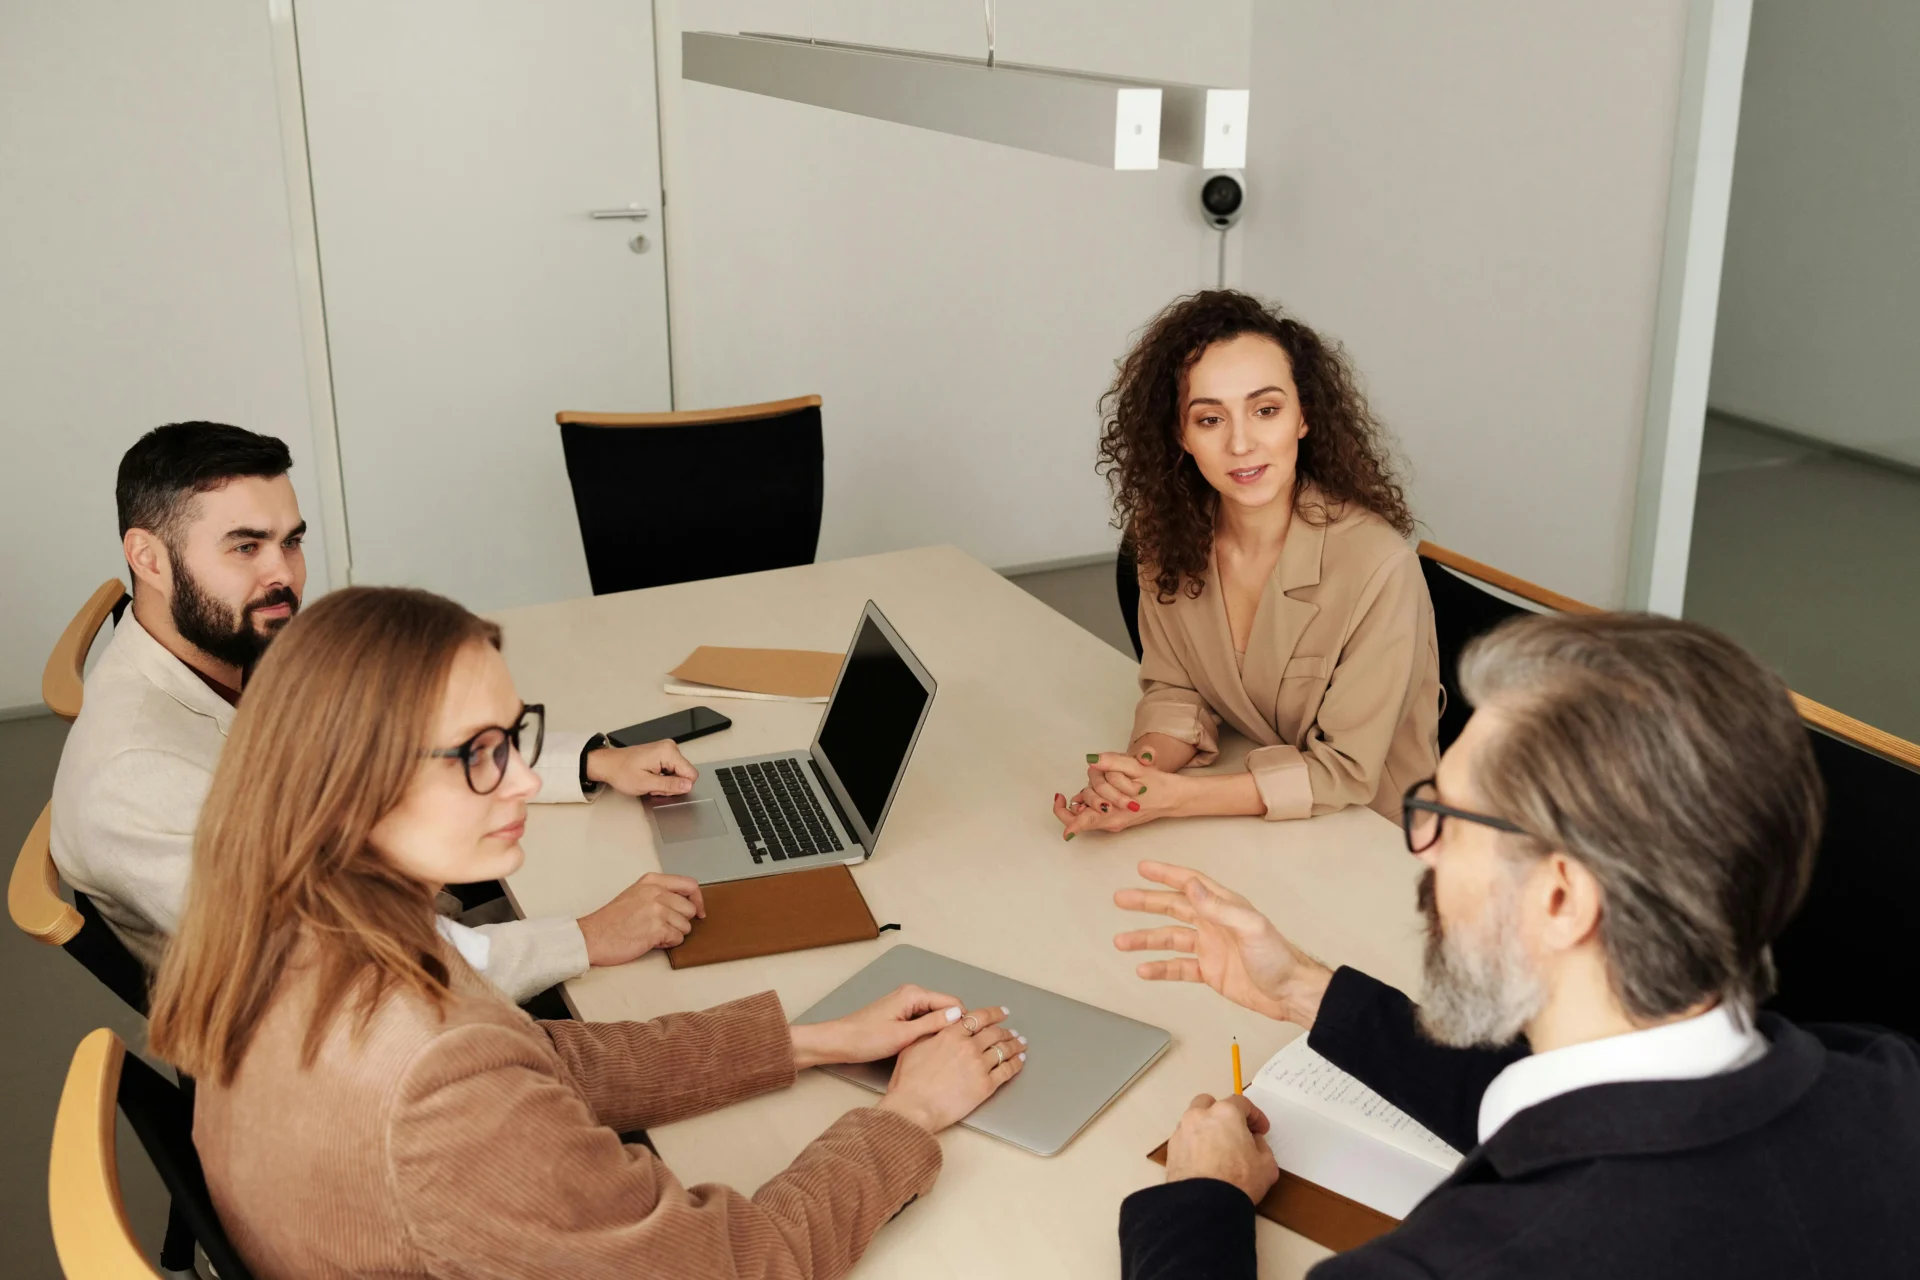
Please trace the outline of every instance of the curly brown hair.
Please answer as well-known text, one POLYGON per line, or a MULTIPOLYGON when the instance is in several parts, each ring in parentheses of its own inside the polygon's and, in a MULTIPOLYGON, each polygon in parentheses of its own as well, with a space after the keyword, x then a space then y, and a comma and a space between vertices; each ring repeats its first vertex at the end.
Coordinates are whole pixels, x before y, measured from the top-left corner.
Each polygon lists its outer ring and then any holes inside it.
POLYGON ((1177 299, 1157 315, 1118 366, 1116 380, 1099 401, 1102 424, 1098 468, 1114 492, 1115 522, 1142 568, 1151 571, 1161 603, 1170 603, 1183 588, 1190 597, 1202 594, 1220 498, 1181 444, 1180 380, 1210 346, 1248 333, 1273 340, 1288 356, 1308 432, 1299 445, 1295 487, 1296 502, 1303 486, 1312 485, 1323 499, 1299 510, 1313 524, 1331 524, 1351 502, 1377 514, 1405 537, 1413 532, 1413 520, 1393 464, 1388 433, 1371 411, 1343 349, 1278 308, 1237 290, 1210 290, 1177 299))

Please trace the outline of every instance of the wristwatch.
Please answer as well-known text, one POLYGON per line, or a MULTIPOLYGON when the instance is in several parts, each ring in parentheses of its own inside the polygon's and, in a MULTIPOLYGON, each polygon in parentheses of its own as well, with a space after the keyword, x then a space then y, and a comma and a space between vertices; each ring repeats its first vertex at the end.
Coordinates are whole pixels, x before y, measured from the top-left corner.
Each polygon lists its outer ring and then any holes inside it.
POLYGON ((612 745, 606 733, 596 733, 588 741, 581 751, 578 768, 580 787, 583 795, 590 796, 597 794, 604 784, 591 780, 588 775, 587 760, 593 751, 612 745))

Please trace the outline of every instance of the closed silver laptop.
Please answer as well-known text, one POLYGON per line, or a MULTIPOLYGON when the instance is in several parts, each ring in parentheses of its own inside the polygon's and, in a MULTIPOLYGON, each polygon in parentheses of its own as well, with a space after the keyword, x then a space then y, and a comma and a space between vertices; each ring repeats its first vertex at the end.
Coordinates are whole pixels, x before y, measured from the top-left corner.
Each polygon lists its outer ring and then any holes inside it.
MULTIPOLYGON (((966 1009, 1002 1006, 1012 1010, 1006 1024, 1027 1036, 1030 1055, 1023 1070, 961 1123, 1044 1157, 1056 1154, 1170 1047, 1171 1035, 1166 1031, 910 945, 895 945, 795 1020, 801 1024, 824 1022, 853 1012, 907 983, 957 997, 966 1009)), ((877 1092, 885 1091, 894 1066, 891 1059, 878 1063, 831 1066, 824 1070, 877 1092)))
POLYGON ((867 601, 811 748, 703 764, 696 786, 685 795, 646 803, 663 870, 709 883, 771 875, 834 863, 854 864, 870 857, 933 701, 937 684, 873 602, 867 601))

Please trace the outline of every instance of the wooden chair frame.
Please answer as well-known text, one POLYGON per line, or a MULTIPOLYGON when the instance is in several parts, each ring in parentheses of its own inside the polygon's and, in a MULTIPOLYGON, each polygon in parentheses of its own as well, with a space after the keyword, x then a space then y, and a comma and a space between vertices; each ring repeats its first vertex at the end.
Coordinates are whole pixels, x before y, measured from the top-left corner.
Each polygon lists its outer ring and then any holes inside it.
MULTIPOLYGON (((1908 767, 1920 771, 1920 746, 1800 695, 1789 693, 1802 720, 1822 731, 1908 767)), ((1420 542, 1416 553, 1465 576, 1555 611, 1574 614, 1595 614, 1603 611, 1427 541, 1420 542)))
POLYGON ((818 395, 808 395, 789 399, 737 407, 657 413, 624 414, 563 411, 555 415, 557 425, 580 425, 610 427, 640 427, 685 426, 724 422, 741 422, 776 417, 808 408, 820 408, 823 399, 818 395))
POLYGON ((50 854, 51 802, 44 807, 24 842, 13 866, 8 885, 8 909, 13 922, 36 941, 52 946, 63 946, 79 933, 84 923, 81 912, 59 896, 59 876, 50 854))
POLYGON ((6 887, 6 909, 24 934, 49 946, 66 946, 87 922, 60 893, 60 867, 54 866, 54 804, 48 799, 21 846, 6 887))
POLYGON ((42 697, 49 709, 70 723, 76 720, 82 706, 84 665, 93 642, 103 624, 128 593, 118 578, 108 580, 99 586, 69 623, 56 643, 43 670, 42 697))
POLYGON ((61 1095, 55 1120, 49 1169, 49 1207, 55 1247, 64 1274, 72 1280, 149 1280, 159 1275, 143 1252, 127 1218, 122 1198, 117 1163, 116 1119, 125 1045, 110 1029, 102 1028, 89 1033, 77 1047, 61 1095))
POLYGON ((50 853, 51 805, 45 806, 18 853, 8 881, 8 912, 15 925, 38 943, 63 948, 109 990, 144 1018, 148 1010, 148 973, 141 961, 133 955, 84 894, 76 892, 72 904, 61 896, 59 875, 50 853))

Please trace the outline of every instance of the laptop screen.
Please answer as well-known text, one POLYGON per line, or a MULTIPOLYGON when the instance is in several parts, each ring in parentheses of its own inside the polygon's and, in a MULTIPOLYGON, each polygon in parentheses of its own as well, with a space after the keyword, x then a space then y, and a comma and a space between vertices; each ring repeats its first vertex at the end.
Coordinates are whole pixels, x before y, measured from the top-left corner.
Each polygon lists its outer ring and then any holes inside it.
POLYGON ((897 779, 903 768, 931 694, 869 613, 862 617, 860 630, 845 660, 845 667, 818 736, 817 751, 830 764, 868 832, 876 832, 897 779))

